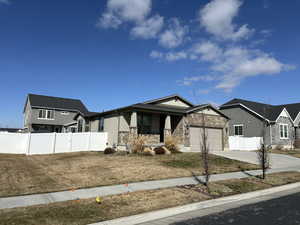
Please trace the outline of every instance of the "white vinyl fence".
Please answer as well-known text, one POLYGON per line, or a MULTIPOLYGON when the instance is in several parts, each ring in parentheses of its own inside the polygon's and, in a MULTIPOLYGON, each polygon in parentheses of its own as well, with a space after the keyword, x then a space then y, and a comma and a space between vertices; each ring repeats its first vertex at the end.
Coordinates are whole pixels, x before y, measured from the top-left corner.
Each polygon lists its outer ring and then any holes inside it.
POLYGON ((98 133, 88 132, 90 133, 27 133, 23 134, 15 133, 0 133, 0 153, 19 154, 25 154, 29 155, 42 154, 65 153, 69 152, 90 151, 103 151, 105 150, 108 137, 106 132, 98 133))
POLYGON ((261 146, 262 138, 260 137, 244 137, 234 136, 230 136, 229 139, 229 149, 232 150, 250 151, 254 150, 258 150, 261 146))

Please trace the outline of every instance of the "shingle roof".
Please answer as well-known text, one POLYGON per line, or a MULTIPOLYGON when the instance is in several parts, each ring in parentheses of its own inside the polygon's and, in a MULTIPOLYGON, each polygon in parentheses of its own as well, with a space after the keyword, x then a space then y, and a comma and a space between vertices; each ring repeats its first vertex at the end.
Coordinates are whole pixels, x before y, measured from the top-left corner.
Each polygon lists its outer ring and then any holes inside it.
POLYGON ((32 107, 38 107, 54 109, 59 109, 79 112, 85 115, 89 113, 89 112, 85 106, 81 101, 77 99, 63 98, 50 96, 46 96, 33 94, 28 94, 28 98, 30 103, 32 107))
POLYGON ((286 108, 292 119, 293 120, 295 120, 297 116, 300 111, 300 103, 281 105, 273 105, 267 104, 241 99, 233 99, 221 106, 220 109, 221 109, 241 104, 245 106, 258 114, 271 121, 275 121, 278 117, 284 108, 286 108))

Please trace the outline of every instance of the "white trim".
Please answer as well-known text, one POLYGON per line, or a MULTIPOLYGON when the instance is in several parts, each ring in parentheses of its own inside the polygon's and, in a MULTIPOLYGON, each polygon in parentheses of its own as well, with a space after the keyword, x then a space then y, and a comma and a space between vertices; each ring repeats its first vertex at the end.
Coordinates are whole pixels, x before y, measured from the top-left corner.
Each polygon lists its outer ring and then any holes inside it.
MULTIPOLYGON (((285 140, 289 139, 289 125, 285 123, 279 123, 279 135, 280 139, 284 139, 285 140), (281 126, 285 126, 284 127, 286 126, 287 128, 287 137, 281 137, 281 126)), ((283 127, 283 134, 284 136, 284 132, 285 132, 283 127)))
POLYGON ((233 124, 234 132, 234 136, 241 137, 245 136, 244 135, 244 124, 235 124, 234 126, 233 124), (239 127, 242 126, 242 135, 236 135, 235 132, 235 127, 239 127))
POLYGON ((274 121, 277 123, 279 119, 282 112, 285 111, 288 115, 288 117, 292 122, 294 125, 294 122, 291 117, 289 113, 286 109, 287 108, 283 108, 283 109, 280 113, 276 120, 274 121))
MULTIPOLYGON (((300 117, 300 111, 299 111, 294 121, 293 120, 294 126, 297 126, 298 128, 299 124, 295 124, 298 119, 298 117, 300 117)), ((300 119, 300 118, 299 118, 299 119, 300 119)))
POLYGON ((41 120, 55 120, 54 115, 55 110, 54 112, 54 110, 46 109, 37 109, 39 110, 38 113, 38 118, 36 119, 41 120), (45 114, 46 117, 45 118, 41 117, 40 116, 40 110, 45 110, 46 113, 45 114), (53 118, 47 118, 47 115, 49 111, 52 112, 53 112, 53 118))

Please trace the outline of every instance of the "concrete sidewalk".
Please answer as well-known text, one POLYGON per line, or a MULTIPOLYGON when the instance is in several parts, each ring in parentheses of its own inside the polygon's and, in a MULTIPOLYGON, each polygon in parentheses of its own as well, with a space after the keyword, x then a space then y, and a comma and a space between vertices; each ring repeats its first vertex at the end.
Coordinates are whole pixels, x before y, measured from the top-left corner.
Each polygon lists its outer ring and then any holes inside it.
MULTIPOLYGON (((37 194, 21 196, 0 198, 0 209, 4 209, 11 208, 31 206, 35 205, 44 204, 67 201, 72 200, 92 198, 99 196, 106 196, 138 191, 159 189, 191 184, 199 184, 194 177, 186 177, 184 178, 178 178, 161 180, 131 183, 127 185, 118 185, 98 187, 94 188, 80 189, 73 191, 67 191, 57 192, 42 194, 37 194)), ((211 175, 211 181, 215 181, 231 179, 237 179, 244 178, 261 174, 261 170, 257 170, 253 171, 237 172, 230 173, 211 175)), ((267 172, 269 173, 281 172, 288 171, 300 171, 300 166, 296 167, 272 169, 267 172)), ((199 176, 198 179, 204 180, 204 176, 199 176)))

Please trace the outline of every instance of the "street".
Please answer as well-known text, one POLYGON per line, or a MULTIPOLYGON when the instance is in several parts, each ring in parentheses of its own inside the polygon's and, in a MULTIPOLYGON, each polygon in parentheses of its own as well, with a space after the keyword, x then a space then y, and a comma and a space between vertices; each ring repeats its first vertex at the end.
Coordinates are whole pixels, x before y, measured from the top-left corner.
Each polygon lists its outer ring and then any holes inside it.
POLYGON ((235 225, 293 225, 300 224, 300 189, 275 194, 271 196, 267 196, 231 204, 226 205, 219 207, 215 207, 203 210, 195 211, 179 215, 172 217, 146 223, 142 224, 144 225, 192 225, 228 225, 226 224, 235 225))

